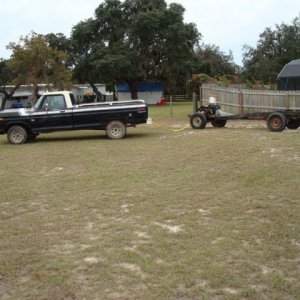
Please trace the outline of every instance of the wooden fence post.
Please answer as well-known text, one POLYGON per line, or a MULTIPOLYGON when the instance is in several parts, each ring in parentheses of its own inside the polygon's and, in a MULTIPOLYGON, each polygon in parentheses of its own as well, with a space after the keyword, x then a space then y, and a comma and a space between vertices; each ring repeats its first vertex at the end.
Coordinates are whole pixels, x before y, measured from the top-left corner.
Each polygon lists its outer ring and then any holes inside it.
POLYGON ((195 92, 193 92, 193 114, 196 113, 197 109, 197 96, 195 92))
POLYGON ((290 106, 289 103, 289 96, 288 92, 285 96, 285 104, 286 110, 288 110, 290 106))
POLYGON ((239 92, 239 113, 242 114, 243 114, 243 92, 241 89, 239 92))
POLYGON ((199 88, 199 92, 200 102, 200 106, 202 106, 203 92, 203 88, 200 84, 199 88))

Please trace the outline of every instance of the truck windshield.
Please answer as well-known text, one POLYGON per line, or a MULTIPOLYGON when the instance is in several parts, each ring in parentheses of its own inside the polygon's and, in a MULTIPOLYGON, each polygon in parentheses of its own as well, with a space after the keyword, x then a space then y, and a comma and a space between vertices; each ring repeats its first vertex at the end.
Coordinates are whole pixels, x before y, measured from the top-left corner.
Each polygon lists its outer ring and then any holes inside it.
POLYGON ((38 100, 38 101, 35 106, 35 110, 47 111, 63 110, 67 108, 65 100, 64 95, 60 94, 54 94, 46 95, 48 94, 44 95, 38 100))

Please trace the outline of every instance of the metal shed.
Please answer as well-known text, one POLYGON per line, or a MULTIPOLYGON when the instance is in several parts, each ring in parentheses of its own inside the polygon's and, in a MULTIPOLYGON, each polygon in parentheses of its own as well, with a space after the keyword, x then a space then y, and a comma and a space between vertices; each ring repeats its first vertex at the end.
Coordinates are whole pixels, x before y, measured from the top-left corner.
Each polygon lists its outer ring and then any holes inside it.
POLYGON ((278 81, 278 88, 281 90, 300 90, 300 59, 296 59, 286 64, 278 75, 277 79, 278 81))
MULTIPOLYGON (((159 82, 140 82, 137 87, 138 89, 138 95, 139 99, 141 99, 145 100, 147 104, 155 104, 160 101, 163 96, 163 89, 164 91, 163 83, 159 82)), ((131 95, 130 90, 128 84, 124 83, 118 83, 117 86, 118 100, 126 100, 131 99, 131 95)))

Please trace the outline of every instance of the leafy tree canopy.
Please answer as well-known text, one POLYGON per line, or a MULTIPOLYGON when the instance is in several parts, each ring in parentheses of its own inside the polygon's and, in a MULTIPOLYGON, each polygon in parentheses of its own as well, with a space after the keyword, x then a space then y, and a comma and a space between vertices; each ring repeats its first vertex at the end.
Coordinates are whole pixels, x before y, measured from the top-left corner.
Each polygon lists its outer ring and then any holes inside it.
POLYGON ((180 81, 185 82, 193 67, 194 49, 199 40, 200 36, 194 24, 184 24, 183 19, 184 8, 178 4, 172 4, 168 6, 164 0, 126 0, 122 2, 118 0, 107 0, 99 5, 95 12, 95 17, 79 23, 73 29, 71 38, 75 56, 75 76, 80 81, 94 82, 101 81, 108 83, 113 82, 128 82, 133 99, 137 98, 137 82, 144 80, 155 80, 180 81))
POLYGON ((284 65, 292 60, 300 58, 300 22, 299 18, 295 18, 289 25, 286 24, 276 25, 275 30, 267 27, 260 35, 260 37, 256 47, 252 47, 248 45, 244 46, 243 60, 244 66, 244 71, 243 73, 246 79, 259 80, 265 83, 275 83, 278 74, 284 65))
POLYGON ((17 75, 12 82, 14 85, 23 84, 33 84, 34 88, 34 93, 37 97, 39 83, 52 84, 60 89, 70 88, 71 82, 71 71, 67 70, 65 64, 68 58, 67 54, 64 52, 50 47, 47 42, 44 36, 32 32, 30 35, 21 38, 19 43, 10 43, 8 48, 12 50, 12 54, 8 64, 9 68, 17 75))
POLYGON ((2 60, 1 58, 0 63, 0 93, 4 95, 3 99, 2 100, 0 110, 3 110, 5 106, 6 101, 14 94, 17 89, 22 83, 23 82, 15 82, 15 84, 13 88, 9 87, 10 84, 11 86, 13 81, 16 76, 13 72, 9 67, 9 61, 7 60, 2 60))
POLYGON ((11 84, 13 80, 13 76, 12 72, 9 67, 8 64, 8 60, 5 60, 1 59, 0 62, 0 86, 1 88, 5 88, 6 86, 11 84))
POLYGON ((215 45, 207 45, 203 45, 196 50, 197 64, 194 73, 198 74, 203 72, 211 77, 216 77, 226 75, 233 75, 237 74, 239 68, 234 62, 232 52, 229 52, 229 54, 225 54, 225 53, 221 51, 219 47, 215 45))
POLYGON ((64 52, 68 55, 68 57, 65 63, 67 67, 72 67, 73 63, 73 59, 72 54, 73 51, 72 46, 70 42, 70 39, 65 36, 64 34, 60 33, 55 33, 57 34, 51 33, 44 35, 45 40, 46 42, 52 49, 64 52))

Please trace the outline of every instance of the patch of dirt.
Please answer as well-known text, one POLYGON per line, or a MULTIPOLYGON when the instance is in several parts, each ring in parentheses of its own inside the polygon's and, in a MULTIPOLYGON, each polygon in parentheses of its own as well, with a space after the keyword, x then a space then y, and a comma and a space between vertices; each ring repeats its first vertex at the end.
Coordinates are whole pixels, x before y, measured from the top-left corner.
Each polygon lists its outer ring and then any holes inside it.
POLYGON ((86 257, 85 259, 84 257, 84 262, 88 263, 89 264, 97 264, 100 260, 98 258, 94 257, 86 257))
POLYGON ((134 264, 124 263, 122 263, 117 266, 120 267, 124 269, 128 270, 139 277, 144 279, 146 276, 146 275, 141 269, 138 265, 134 264))
POLYGON ((170 232, 171 233, 176 233, 184 231, 183 229, 184 225, 173 225, 163 224, 158 222, 154 222, 153 224, 158 226, 170 232))
POLYGON ((94 225, 92 222, 88 222, 86 226, 86 230, 89 231, 91 231, 93 229, 94 225))
POLYGON ((225 240, 225 238, 223 237, 218 237, 218 238, 212 241, 212 242, 210 243, 215 244, 221 241, 225 240))
POLYGON ((147 233, 143 232, 135 232, 135 233, 139 238, 150 239, 151 238, 147 233))
POLYGON ((135 205, 131 204, 124 204, 120 206, 122 207, 121 208, 123 212, 128 213, 130 212, 129 208, 135 205))
POLYGON ((223 291, 230 294, 235 295, 239 294, 239 290, 231 288, 223 288, 223 291))
POLYGON ((206 215, 210 213, 210 209, 204 210, 206 209, 200 209, 202 208, 198 209, 198 212, 202 214, 202 215, 206 215))

